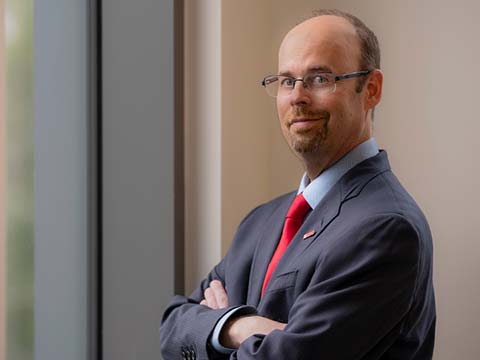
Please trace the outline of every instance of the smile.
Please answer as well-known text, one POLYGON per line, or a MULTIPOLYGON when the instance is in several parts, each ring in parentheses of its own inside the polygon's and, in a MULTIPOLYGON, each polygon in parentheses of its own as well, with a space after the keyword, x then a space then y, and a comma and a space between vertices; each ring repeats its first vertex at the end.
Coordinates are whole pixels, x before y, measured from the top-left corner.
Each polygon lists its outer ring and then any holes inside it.
POLYGON ((291 120, 291 124, 307 122, 311 122, 320 120, 320 118, 299 118, 291 120))
POLYGON ((311 126, 315 123, 322 119, 320 118, 297 118, 290 121, 290 127, 297 128, 307 128, 311 126))

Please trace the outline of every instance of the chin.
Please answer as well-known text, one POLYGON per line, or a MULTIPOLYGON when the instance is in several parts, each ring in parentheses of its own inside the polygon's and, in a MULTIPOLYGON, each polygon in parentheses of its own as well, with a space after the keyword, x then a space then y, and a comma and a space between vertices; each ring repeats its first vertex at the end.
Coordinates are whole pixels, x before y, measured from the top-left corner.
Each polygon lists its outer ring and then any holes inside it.
POLYGON ((312 139, 314 140, 309 142, 303 141, 294 141, 291 143, 291 147, 296 153, 300 154, 317 153, 322 150, 321 149, 322 145, 322 140, 320 139, 312 139))
POLYGON ((324 147, 325 143, 327 139, 327 134, 326 130, 321 132, 317 132, 313 134, 296 134, 290 137, 290 145, 292 149, 296 152, 300 154, 313 153, 321 151, 321 148, 324 147))

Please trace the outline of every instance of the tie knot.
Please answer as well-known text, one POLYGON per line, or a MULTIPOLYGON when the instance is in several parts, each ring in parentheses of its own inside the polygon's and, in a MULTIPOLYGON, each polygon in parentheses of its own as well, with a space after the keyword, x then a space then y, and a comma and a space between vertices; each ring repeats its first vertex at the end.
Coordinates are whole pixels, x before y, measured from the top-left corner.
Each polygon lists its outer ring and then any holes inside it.
POLYGON ((311 209, 310 205, 309 205, 302 194, 298 194, 292 203, 286 216, 288 218, 299 218, 303 220, 303 219, 306 215, 311 209))

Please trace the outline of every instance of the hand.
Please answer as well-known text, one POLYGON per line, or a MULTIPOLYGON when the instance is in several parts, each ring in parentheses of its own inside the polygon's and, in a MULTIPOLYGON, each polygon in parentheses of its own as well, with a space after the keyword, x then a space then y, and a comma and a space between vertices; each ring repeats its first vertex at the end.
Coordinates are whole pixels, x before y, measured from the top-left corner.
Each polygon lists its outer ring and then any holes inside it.
POLYGON ((227 294, 221 282, 217 280, 210 281, 210 283, 208 288, 204 291, 205 298, 199 303, 209 307, 213 309, 220 309, 225 308, 229 306, 227 294))
POLYGON ((267 335, 274 330, 283 330, 287 324, 278 322, 264 317, 253 315, 249 315, 245 316, 235 317, 225 323, 220 335, 220 342, 223 346, 231 348, 238 348, 243 341, 255 334, 262 334, 267 335))

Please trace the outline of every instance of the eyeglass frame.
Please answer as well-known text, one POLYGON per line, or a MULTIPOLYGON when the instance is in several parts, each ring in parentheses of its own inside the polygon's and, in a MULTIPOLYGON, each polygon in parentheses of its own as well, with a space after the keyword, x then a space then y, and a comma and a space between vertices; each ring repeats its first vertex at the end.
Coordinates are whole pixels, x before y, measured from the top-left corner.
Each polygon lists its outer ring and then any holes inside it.
MULTIPOLYGON (((361 70, 353 72, 339 75, 337 75, 331 72, 317 72, 317 74, 329 74, 333 75, 334 82, 333 89, 330 93, 335 92, 336 88, 336 82, 346 79, 354 78, 367 75, 374 70, 361 70)), ((294 83, 289 94, 294 90, 297 81, 301 81, 305 89, 308 89, 304 81, 305 77, 301 78, 296 78, 288 76, 282 75, 268 75, 262 80, 261 84, 265 89, 268 95, 275 98, 279 95, 271 95, 268 91, 266 82, 267 78, 274 77, 279 77, 281 76, 290 79, 294 81, 294 83)))

